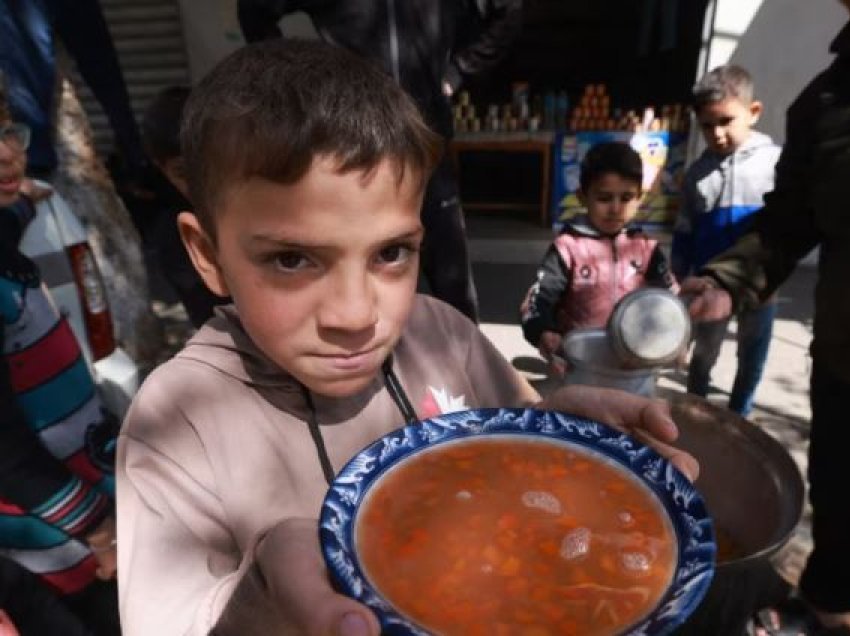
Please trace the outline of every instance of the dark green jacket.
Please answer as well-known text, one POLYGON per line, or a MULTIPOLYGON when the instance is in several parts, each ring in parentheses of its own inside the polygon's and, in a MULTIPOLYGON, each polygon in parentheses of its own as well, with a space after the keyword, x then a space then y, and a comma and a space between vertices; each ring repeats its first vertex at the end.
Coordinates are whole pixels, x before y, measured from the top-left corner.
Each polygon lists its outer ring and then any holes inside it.
POLYGON ((820 246, 812 354, 815 361, 846 381, 850 381, 850 27, 848 23, 833 42, 831 49, 837 56, 832 65, 809 84, 790 107, 787 114, 787 138, 778 164, 775 191, 765 196, 765 207, 757 213, 753 229, 728 250, 707 264, 702 272, 712 276, 730 292, 738 305, 752 305, 769 297, 792 272, 800 259, 816 246, 820 246))

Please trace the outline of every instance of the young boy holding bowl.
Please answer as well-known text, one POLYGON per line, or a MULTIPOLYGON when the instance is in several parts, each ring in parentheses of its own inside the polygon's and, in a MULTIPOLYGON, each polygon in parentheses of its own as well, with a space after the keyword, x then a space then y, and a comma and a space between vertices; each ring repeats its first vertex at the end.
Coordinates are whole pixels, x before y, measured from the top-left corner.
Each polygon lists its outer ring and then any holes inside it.
MULTIPOLYGON (((203 280, 214 293, 232 297, 175 358, 153 372, 137 395, 122 429, 118 462, 119 581, 123 629, 127 636, 155 634, 259 633, 378 634, 378 622, 367 608, 333 591, 320 555, 316 518, 334 472, 364 446, 409 420, 472 407, 534 405, 568 411, 670 442, 677 430, 662 405, 618 392, 587 389, 563 390, 544 402, 468 319, 441 301, 415 294, 422 229, 419 216, 424 186, 441 150, 439 140, 424 124, 411 100, 390 79, 370 64, 337 47, 314 42, 274 41, 245 47, 220 64, 194 90, 186 106, 182 134, 188 184, 195 210, 178 216, 182 237, 203 280)), ((661 450, 693 477, 696 467, 692 457, 660 444, 661 450)))

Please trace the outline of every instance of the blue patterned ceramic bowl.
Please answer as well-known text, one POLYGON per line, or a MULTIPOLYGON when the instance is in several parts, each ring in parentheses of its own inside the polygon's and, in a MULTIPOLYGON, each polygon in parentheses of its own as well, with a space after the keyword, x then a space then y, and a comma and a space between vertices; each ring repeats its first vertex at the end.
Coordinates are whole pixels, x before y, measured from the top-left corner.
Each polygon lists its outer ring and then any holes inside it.
POLYGON ((325 498, 320 517, 320 538, 323 554, 335 583, 342 592, 370 607, 377 614, 385 634, 425 636, 429 633, 392 607, 364 574, 355 549, 355 523, 359 508, 369 490, 387 470, 409 456, 436 445, 474 436, 528 436, 578 448, 606 458, 621 466, 652 492, 668 515, 678 543, 678 552, 671 583, 654 610, 638 624, 628 627, 622 634, 652 636, 667 634, 682 623, 701 601, 712 579, 716 549, 711 521, 701 498, 689 481, 665 459, 649 448, 616 430, 596 422, 560 413, 530 409, 479 409, 443 415, 398 429, 365 448, 341 470, 325 498))

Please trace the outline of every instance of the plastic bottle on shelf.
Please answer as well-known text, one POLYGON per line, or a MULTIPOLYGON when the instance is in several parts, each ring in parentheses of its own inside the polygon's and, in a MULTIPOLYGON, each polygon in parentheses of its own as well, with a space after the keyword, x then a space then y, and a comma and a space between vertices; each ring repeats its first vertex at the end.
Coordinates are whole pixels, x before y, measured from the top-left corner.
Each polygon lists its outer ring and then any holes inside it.
POLYGON ((544 93, 543 104, 543 128, 547 130, 552 130, 556 128, 555 109, 556 111, 556 98, 555 94, 552 90, 548 90, 544 93))

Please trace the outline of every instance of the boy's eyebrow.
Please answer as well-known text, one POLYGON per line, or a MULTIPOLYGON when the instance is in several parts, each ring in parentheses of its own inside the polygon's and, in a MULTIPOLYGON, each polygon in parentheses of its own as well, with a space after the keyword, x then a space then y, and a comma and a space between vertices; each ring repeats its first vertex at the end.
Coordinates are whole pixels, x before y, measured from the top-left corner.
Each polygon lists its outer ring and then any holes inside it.
MULTIPOLYGON (((281 247, 293 248, 322 249, 320 248, 331 247, 320 241, 312 241, 283 236, 278 237, 272 235, 256 234, 249 237, 249 244, 255 245, 282 248, 281 247)), ((385 244, 389 244, 398 241, 410 240, 416 238, 422 234, 424 230, 421 226, 413 230, 390 236, 379 242, 385 244)))

